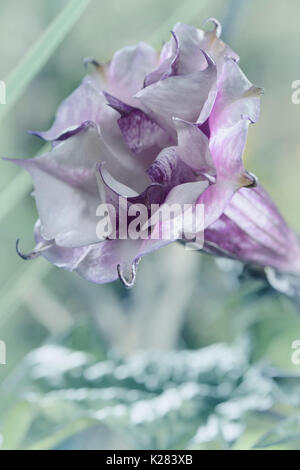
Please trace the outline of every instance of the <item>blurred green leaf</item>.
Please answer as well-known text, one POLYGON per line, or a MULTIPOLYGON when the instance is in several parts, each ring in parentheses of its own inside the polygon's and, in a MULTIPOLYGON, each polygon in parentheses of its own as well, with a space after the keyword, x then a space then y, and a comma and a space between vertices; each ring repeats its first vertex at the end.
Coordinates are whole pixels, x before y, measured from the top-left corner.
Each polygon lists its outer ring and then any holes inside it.
MULTIPOLYGON (((143 352, 126 359, 115 357, 99 362, 87 353, 49 344, 29 354, 19 369, 19 373, 9 381, 12 393, 16 390, 29 400, 35 411, 35 417, 23 444, 24 448, 37 449, 55 448, 68 438, 87 428, 95 426, 105 426, 138 449, 159 449, 198 448, 209 443, 218 448, 231 448, 246 429, 246 417, 249 412, 268 413, 283 395, 279 393, 278 385, 260 364, 252 364, 248 341, 240 341, 232 346, 216 344, 197 351, 143 352)), ((289 435, 300 431, 300 422, 295 421, 289 435)))
POLYGON ((70 0, 61 12, 16 67, 5 80, 6 86, 6 105, 0 108, 0 121, 5 116, 20 97, 28 85, 45 64, 58 47, 82 14, 89 3, 89 0, 70 0))
MULTIPOLYGON (((28 172, 24 171, 19 171, 13 180, 8 184, 4 188, 0 193, 0 223, 6 215, 8 215, 21 200, 26 197, 32 188, 32 180, 28 172)), ((51 144, 45 143, 37 153, 36 156, 40 155, 46 152, 49 148, 51 144)))
POLYGON ((30 403, 25 401, 19 401, 6 415, 4 421, 2 424, 2 440, 3 438, 2 447, 3 450, 15 450, 20 449, 20 445, 27 433, 31 424, 33 417, 32 407, 30 403))
POLYGON ((284 375, 277 374, 274 378, 274 380, 277 385, 282 396, 282 401, 296 407, 300 407, 300 375, 296 375, 292 376, 284 375))
POLYGON ((42 258, 38 258, 33 264, 25 265, 13 276, 13 279, 9 279, 0 290, 1 305, 0 326, 2 327, 5 322, 10 319, 20 305, 24 296, 34 289, 35 285, 34 283, 35 279, 41 280, 46 277, 52 268, 52 265, 42 258), (13 284, 13 288, 7 288, 12 284, 13 284))
POLYGON ((0 196, 0 222, 7 215, 11 212, 17 203, 27 196, 32 187, 32 181, 29 173, 23 171, 18 173, 16 177, 1 191, 0 196))
POLYGON ((51 433, 51 435, 39 440, 33 444, 26 447, 25 450, 39 450, 52 449, 56 447, 60 443, 71 436, 85 429, 93 424, 93 420, 86 418, 80 418, 82 419, 75 420, 58 430, 51 433))
POLYGON ((265 448, 273 446, 287 442, 287 441, 298 440, 300 439, 300 415, 296 415, 283 420, 278 423, 271 431, 267 433, 255 444, 254 449, 265 448))

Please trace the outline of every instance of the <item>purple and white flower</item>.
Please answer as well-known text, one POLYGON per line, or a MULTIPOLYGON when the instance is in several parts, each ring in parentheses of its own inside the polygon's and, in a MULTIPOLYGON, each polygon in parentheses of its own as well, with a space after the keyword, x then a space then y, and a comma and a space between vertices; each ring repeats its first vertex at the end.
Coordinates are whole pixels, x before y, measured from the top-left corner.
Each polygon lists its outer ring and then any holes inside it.
MULTIPOLYGON (((142 256, 174 240, 156 239, 100 239, 95 230, 98 222, 97 209, 100 203, 109 203, 117 207, 120 195, 127 199, 128 204, 163 205, 176 203, 183 207, 187 204, 204 204, 205 250, 216 255, 226 256, 294 272, 299 271, 299 247, 297 238, 287 226, 262 188, 256 185, 257 179, 244 168, 242 157, 245 146, 249 124, 257 121, 259 114, 261 89, 252 85, 238 65, 238 56, 220 39, 221 25, 213 19, 213 31, 205 32, 192 26, 179 23, 174 26, 170 40, 164 45, 160 54, 144 43, 122 49, 115 53, 109 64, 101 65, 94 61, 94 70, 60 106, 51 130, 34 133, 52 144, 52 150, 44 155, 31 159, 13 161, 31 173, 39 218, 35 227, 36 246, 32 253, 22 256, 28 259, 41 254, 52 263, 70 271, 76 271, 87 280, 98 283, 112 282, 119 277, 128 286, 134 283, 137 263, 142 256)), ((167 221, 163 217, 151 230, 160 230, 167 221)))

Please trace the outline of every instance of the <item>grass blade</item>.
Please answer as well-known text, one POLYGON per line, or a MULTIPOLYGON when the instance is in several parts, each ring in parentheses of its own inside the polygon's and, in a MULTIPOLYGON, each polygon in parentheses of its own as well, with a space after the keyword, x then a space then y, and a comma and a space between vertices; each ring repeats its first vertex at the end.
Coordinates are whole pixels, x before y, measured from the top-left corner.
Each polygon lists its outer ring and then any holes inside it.
POLYGON ((89 3, 89 0, 70 0, 64 8, 20 62, 5 80, 6 86, 6 105, 0 107, 0 121, 10 110, 22 94, 31 81, 45 64, 57 48, 80 17, 89 3))

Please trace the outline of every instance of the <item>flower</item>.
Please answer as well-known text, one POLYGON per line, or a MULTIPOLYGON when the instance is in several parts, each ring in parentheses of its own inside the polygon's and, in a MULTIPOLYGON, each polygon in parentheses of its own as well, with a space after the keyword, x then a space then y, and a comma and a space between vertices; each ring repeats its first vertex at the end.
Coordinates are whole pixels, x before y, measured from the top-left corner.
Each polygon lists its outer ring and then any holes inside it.
MULTIPOLYGON (((276 250, 281 245, 282 237, 277 240, 278 244, 264 250, 262 240, 268 236, 264 231, 269 225, 258 228, 255 210, 249 212, 249 201, 254 200, 266 213, 266 218, 276 215, 274 224, 289 232, 269 200, 258 201, 262 193, 260 189, 254 189, 256 178, 245 170, 242 159, 249 124, 258 120, 261 89, 252 85, 238 65, 238 56, 220 39, 221 27, 217 20, 212 19, 214 30, 206 32, 189 25, 178 23, 173 29, 171 38, 163 47, 160 55, 150 46, 142 42, 133 47, 126 47, 115 53, 109 64, 103 66, 91 58, 94 70, 60 106, 50 131, 32 133, 52 143, 52 150, 44 155, 31 159, 13 161, 31 173, 39 218, 35 227, 36 248, 27 255, 21 253, 17 244, 17 250, 23 258, 28 259, 41 255, 57 266, 77 272, 87 280, 98 283, 111 282, 119 277, 127 287, 134 283, 137 264, 143 255, 182 237, 180 232, 166 240, 163 236, 134 239, 120 237, 120 215, 117 216, 117 238, 99 237, 97 230, 99 204, 108 203, 120 211, 120 197, 126 198, 125 211, 134 205, 143 204, 148 210, 154 203, 159 209, 175 203, 184 210, 186 203, 193 206, 204 205, 204 225, 207 240, 203 249, 211 252, 280 267, 289 265, 287 258, 276 250), (257 245, 249 243, 254 231, 257 235, 257 245), (247 216, 256 224, 256 228, 248 228, 247 216)), ((153 222, 149 212, 145 230, 161 234, 170 217, 162 211, 160 221, 153 222)))
POLYGON ((273 268, 281 273, 287 273, 299 276, 300 270, 300 249, 298 237, 287 225, 270 197, 261 185, 258 185, 250 191, 243 188, 236 192, 219 219, 206 229, 204 237, 204 250, 213 255, 231 258, 248 263, 252 263, 273 268))

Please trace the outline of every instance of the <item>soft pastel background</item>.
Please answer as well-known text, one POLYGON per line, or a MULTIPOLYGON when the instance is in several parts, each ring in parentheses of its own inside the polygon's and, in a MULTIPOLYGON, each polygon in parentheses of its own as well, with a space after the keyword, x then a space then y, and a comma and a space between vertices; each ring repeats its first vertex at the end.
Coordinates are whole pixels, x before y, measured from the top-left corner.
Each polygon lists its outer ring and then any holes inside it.
MULTIPOLYGON (((170 246, 143 259, 140 263, 136 286, 129 292, 118 283, 101 286, 88 284, 77 276, 55 268, 42 259, 25 263, 15 254, 15 239, 21 237, 21 248, 25 251, 33 246, 32 228, 37 215, 31 192, 30 178, 13 165, 2 161, 0 165, 0 339, 7 344, 7 366, 0 366, 0 432, 3 448, 132 448, 221 447, 225 443, 192 441, 192 435, 201 424, 196 422, 193 433, 188 426, 182 428, 185 417, 190 423, 188 407, 166 427, 166 435, 179 432, 182 437, 175 442, 152 436, 165 413, 152 414, 153 428, 145 427, 142 441, 134 434, 126 434, 140 419, 119 422, 97 416, 97 421, 81 427, 72 424, 78 409, 73 410, 74 394, 70 393, 59 399, 71 409, 66 417, 51 395, 52 388, 59 388, 53 377, 41 386, 35 381, 48 371, 49 361, 60 370, 64 356, 51 349, 36 352, 43 356, 43 374, 31 374, 30 368, 36 359, 23 360, 28 353, 46 344, 62 345, 76 351, 85 351, 94 357, 87 362, 103 361, 105 368, 146 348, 161 366, 168 351, 196 350, 217 342, 230 343, 240 337, 247 337, 252 349, 251 360, 260 361, 294 374, 300 373, 300 365, 292 365, 292 341, 300 338, 300 317, 292 303, 286 298, 271 294, 262 286, 249 282, 240 284, 232 273, 220 268, 211 257, 185 251, 181 246, 170 246)), ((94 57, 101 62, 107 62, 117 48, 144 40, 158 48, 168 37, 175 21, 189 22, 202 28, 205 19, 213 15, 223 22, 224 37, 239 54, 241 66, 253 84, 265 88, 260 121, 250 129, 245 157, 247 168, 255 173, 271 194, 289 223, 300 233, 299 183, 300 163, 300 105, 291 104, 292 82, 299 79, 300 1, 262 0, 163 0, 91 0, 83 14, 43 67, 34 76, 15 104, 4 114, 0 123, 0 155, 8 157, 33 157, 41 148, 41 141, 27 134, 28 129, 46 130, 52 122, 57 105, 79 84, 85 72, 82 62, 83 57, 94 57)), ((5 80, 68 2, 64 0, 0 0, 0 79, 5 80)), ((101 398, 87 400, 88 393, 83 371, 78 372, 75 355, 73 393, 80 388, 86 411, 102 409, 105 417, 114 405, 113 416, 118 415, 118 406, 139 403, 141 420, 146 407, 134 380, 127 382, 126 393, 133 392, 129 401, 111 385, 101 384, 101 398)), ((276 405, 267 413, 245 413, 246 432, 234 443, 234 448, 249 448, 276 423, 275 417, 294 416, 296 412, 286 405, 276 405)), ((300 448, 300 418, 290 439, 276 448, 300 448)), ((135 366, 143 377, 142 361, 135 366)), ((242 355, 245 346, 241 346, 234 354, 242 355)), ((151 380, 157 380, 155 366, 151 380)), ((149 401, 154 394, 147 389, 149 401)))

